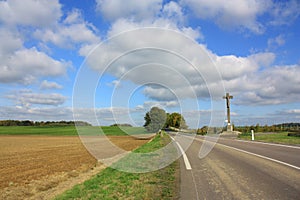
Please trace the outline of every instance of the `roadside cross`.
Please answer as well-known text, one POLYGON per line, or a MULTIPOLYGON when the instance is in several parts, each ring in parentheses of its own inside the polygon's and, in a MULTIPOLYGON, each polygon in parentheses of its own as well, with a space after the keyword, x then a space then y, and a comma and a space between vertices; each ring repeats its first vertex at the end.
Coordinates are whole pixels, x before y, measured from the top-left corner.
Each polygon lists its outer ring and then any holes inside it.
POLYGON ((230 118, 230 99, 233 99, 233 96, 229 95, 229 93, 226 93, 226 96, 223 96, 223 99, 226 99, 227 111, 227 131, 232 131, 232 128, 230 118))

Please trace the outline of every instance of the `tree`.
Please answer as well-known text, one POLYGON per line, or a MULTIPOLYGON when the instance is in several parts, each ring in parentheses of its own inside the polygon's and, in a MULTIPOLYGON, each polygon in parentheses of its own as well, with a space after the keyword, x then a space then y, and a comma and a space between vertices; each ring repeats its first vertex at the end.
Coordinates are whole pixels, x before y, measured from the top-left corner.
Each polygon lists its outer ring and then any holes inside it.
POLYGON ((168 116, 167 123, 167 127, 172 127, 186 129, 187 127, 184 117, 181 114, 177 113, 173 113, 169 115, 168 116))
POLYGON ((197 129, 197 134, 202 135, 203 135, 207 134, 208 128, 207 126, 203 126, 201 129, 197 129))
POLYGON ((255 132, 259 132, 260 131, 260 127, 259 123, 257 123, 254 129, 255 132))
POLYGON ((166 124, 166 120, 167 116, 165 110, 161 109, 157 107, 152 107, 150 111, 146 113, 145 118, 144 116, 145 122, 144 127, 145 127, 147 131, 152 132, 156 132, 163 128, 164 128, 165 124, 166 124))

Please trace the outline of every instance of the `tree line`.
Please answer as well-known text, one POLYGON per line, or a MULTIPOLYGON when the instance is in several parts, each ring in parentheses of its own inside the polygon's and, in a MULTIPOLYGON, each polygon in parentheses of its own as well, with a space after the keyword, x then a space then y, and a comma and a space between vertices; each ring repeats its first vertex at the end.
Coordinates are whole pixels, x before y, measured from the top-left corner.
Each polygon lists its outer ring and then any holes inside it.
MULTIPOLYGON (((255 132, 280 132, 284 131, 289 132, 295 132, 298 134, 300 134, 300 123, 286 123, 270 125, 265 125, 261 126, 259 123, 255 125, 235 126, 233 123, 233 130, 238 131, 242 133, 251 133, 251 129, 252 130, 255 132)), ((202 135, 206 135, 209 128, 208 126, 204 126, 202 127, 197 129, 197 134, 202 135)), ((211 130, 216 133, 220 133, 220 131, 218 130, 226 131, 227 127, 225 126, 222 128, 214 127, 210 127, 211 130)))
POLYGON ((88 123, 83 121, 39 121, 21 120, 0 120, 0 126, 74 126, 75 124, 78 126, 90 126, 92 125, 88 123))
POLYGON ((187 129, 188 127, 184 118, 180 113, 165 113, 167 112, 163 109, 156 107, 152 107, 149 112, 146 113, 144 118, 145 122, 144 126, 148 132, 156 132, 160 130, 161 129, 172 127, 182 129, 187 129))
POLYGON ((243 133, 250 133, 252 129, 255 132, 274 132, 291 131, 296 131, 300 130, 300 123, 282 123, 280 124, 268 125, 264 125, 262 126, 259 124, 248 126, 234 126, 234 130, 239 131, 243 133))

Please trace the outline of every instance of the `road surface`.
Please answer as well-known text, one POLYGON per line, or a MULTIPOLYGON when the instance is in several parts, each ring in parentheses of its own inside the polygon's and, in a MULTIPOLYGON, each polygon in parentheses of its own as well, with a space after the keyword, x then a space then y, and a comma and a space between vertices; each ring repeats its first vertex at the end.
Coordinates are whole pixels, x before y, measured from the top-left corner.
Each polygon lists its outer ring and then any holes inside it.
POLYGON ((224 139, 220 138, 209 153, 204 157, 200 154, 204 158, 199 158, 199 150, 208 144, 207 149, 214 144, 211 142, 204 142, 204 137, 196 136, 195 140, 190 140, 188 136, 184 135, 173 137, 186 151, 186 159, 180 159, 181 176, 180 185, 180 199, 186 200, 201 199, 278 199, 300 199, 300 147, 291 147, 279 145, 272 145, 253 142, 245 142, 232 139, 224 139), (188 140, 192 141, 190 146, 187 148, 188 140), (190 164, 190 168, 186 167, 190 164))

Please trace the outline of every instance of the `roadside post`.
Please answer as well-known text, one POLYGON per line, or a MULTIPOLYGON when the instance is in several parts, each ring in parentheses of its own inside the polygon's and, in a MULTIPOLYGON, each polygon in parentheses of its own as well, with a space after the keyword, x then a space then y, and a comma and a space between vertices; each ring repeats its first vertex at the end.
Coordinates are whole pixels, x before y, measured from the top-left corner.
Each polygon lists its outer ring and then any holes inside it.
POLYGON ((254 140, 254 130, 251 130, 252 140, 253 142, 254 140))

